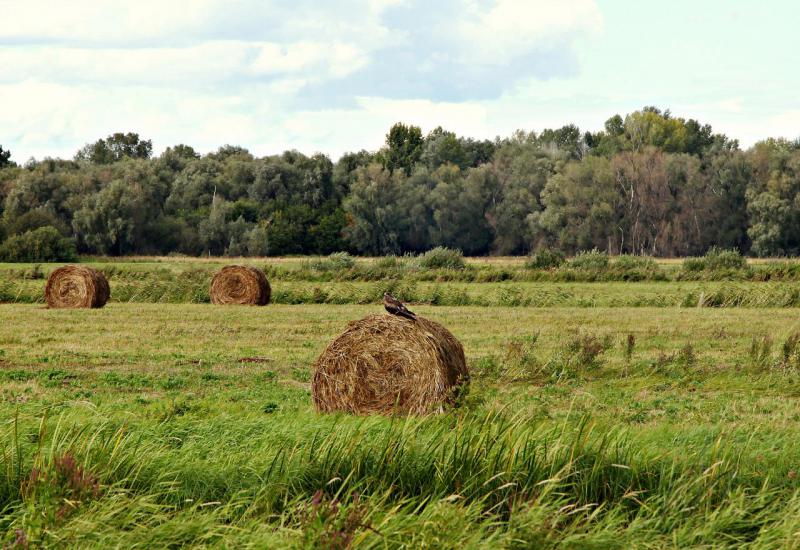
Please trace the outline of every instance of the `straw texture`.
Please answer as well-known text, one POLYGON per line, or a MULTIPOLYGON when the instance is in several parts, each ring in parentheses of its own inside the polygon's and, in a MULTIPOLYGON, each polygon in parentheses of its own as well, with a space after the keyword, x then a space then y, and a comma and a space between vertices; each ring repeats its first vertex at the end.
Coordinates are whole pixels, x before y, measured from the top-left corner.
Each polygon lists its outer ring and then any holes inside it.
POLYGON ((211 303, 219 305, 255 305, 262 306, 269 303, 271 296, 271 289, 265 274, 261 270, 247 266, 231 265, 223 268, 214 276, 210 291, 211 303))
POLYGON ((103 273, 90 267, 83 266, 67 265, 53 271, 49 277, 45 289, 45 298, 49 308, 100 308, 104 306, 110 297, 110 288, 107 280, 103 273))
POLYGON ((316 409, 321 412, 344 411, 359 415, 370 414, 426 414, 443 411, 445 406, 452 404, 468 382, 469 377, 462 345, 447 329, 437 323, 418 316, 416 321, 393 315, 375 315, 350 323, 345 331, 331 342, 315 362, 312 384, 312 396, 316 409))

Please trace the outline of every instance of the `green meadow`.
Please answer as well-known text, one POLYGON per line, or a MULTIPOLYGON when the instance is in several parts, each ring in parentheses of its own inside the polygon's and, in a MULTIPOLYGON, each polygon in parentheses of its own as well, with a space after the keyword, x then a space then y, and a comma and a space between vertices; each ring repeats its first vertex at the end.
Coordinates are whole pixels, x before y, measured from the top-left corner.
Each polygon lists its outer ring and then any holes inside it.
POLYGON ((56 265, 1 264, 0 273, 0 547, 127 548, 800 548, 800 315, 800 286, 793 262, 774 262, 727 270, 688 269, 679 263, 535 270, 516 260, 470 261, 462 269, 419 269, 407 258, 352 261, 301 258, 247 262, 267 269, 275 303, 265 307, 216 307, 207 303, 209 278, 225 261, 151 257, 122 262, 98 258, 86 261, 108 274, 113 300, 101 310, 48 310, 41 299, 46 276, 56 265), (410 303, 415 312, 445 325, 463 343, 473 380, 456 408, 438 416, 390 418, 315 414, 310 401, 311 363, 349 321, 382 311, 378 299, 387 288, 410 303))

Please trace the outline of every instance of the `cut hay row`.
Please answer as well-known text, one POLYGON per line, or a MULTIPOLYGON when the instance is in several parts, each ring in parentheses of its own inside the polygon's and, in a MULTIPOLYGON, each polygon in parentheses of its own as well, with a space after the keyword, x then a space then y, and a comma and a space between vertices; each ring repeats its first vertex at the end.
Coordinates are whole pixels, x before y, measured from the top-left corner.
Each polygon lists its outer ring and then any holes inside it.
POLYGON ((442 325, 418 316, 415 321, 391 315, 374 315, 351 323, 343 333, 333 340, 315 362, 312 386, 312 396, 316 409, 321 412, 343 411, 355 414, 425 414, 442 411, 445 406, 453 404, 461 389, 469 379, 463 348, 460 342, 442 325))
POLYGON ((45 298, 49 308, 102 308, 107 302, 110 296, 110 288, 104 273, 89 267, 68 265, 54 270, 49 277, 45 289, 45 298))

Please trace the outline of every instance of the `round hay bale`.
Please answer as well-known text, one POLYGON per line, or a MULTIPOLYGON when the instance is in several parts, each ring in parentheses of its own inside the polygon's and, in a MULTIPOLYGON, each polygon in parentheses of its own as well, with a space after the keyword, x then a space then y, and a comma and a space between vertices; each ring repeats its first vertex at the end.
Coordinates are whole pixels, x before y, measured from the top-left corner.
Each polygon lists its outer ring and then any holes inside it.
POLYGON ((451 405, 470 379, 462 344, 442 325, 418 316, 415 321, 392 315, 374 315, 350 323, 345 331, 331 342, 316 361, 311 389, 315 407, 319 412, 344 411, 356 414, 425 414, 443 411, 445 405, 451 405))
POLYGON ((271 288, 265 274, 261 270, 247 266, 231 265, 223 268, 215 274, 211 285, 210 294, 212 303, 218 305, 257 305, 262 306, 269 303, 271 295, 271 288))
POLYGON ((110 289, 107 279, 103 273, 93 268, 84 266, 67 265, 54 270, 48 278, 45 289, 45 299, 49 308, 102 308, 107 302, 110 297, 110 289))

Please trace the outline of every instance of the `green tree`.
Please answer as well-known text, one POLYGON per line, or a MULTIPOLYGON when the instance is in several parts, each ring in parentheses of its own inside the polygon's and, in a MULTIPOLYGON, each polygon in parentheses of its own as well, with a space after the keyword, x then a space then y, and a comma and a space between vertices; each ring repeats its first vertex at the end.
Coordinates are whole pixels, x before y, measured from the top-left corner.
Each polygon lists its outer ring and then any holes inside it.
POLYGON ((412 229, 409 208, 416 198, 405 174, 402 170, 392 172, 377 163, 358 169, 349 195, 345 200, 343 206, 348 218, 344 233, 348 242, 357 252, 372 255, 399 254, 406 250, 404 246, 409 233, 412 229))
POLYGON ((149 159, 152 153, 152 142, 148 140, 141 140, 138 133, 129 132, 127 133, 115 133, 94 143, 85 145, 76 155, 74 159, 86 161, 96 164, 112 164, 125 158, 138 159, 149 159))
POLYGON ((529 223, 545 231, 539 236, 540 244, 545 244, 544 234, 552 236, 559 247, 571 254, 582 250, 619 248, 620 216, 620 195, 616 186, 609 161, 600 157, 588 157, 582 162, 573 162, 567 165, 563 174, 555 174, 548 180, 542 195, 544 210, 531 215, 529 223))
POLYGON ((490 166, 496 186, 491 187, 494 191, 488 218, 495 235, 492 251, 501 254, 518 254, 528 252, 533 242, 540 239, 536 225, 527 223, 531 216, 542 210, 541 194, 550 176, 562 170, 570 155, 549 142, 545 147, 535 133, 518 132, 500 145, 490 166))
POLYGON ((9 150, 4 150, 2 146, 0 146, 0 169, 2 169, 13 165, 10 159, 11 154, 9 150))
POLYGON ((46 226, 11 237, 0 244, 0 261, 9 262, 42 262, 73 261, 77 258, 74 239, 63 237, 55 227, 46 226))
POLYGON ((457 166, 462 169, 467 168, 467 158, 461 142, 454 133, 443 130, 442 127, 438 127, 426 136, 421 155, 420 160, 432 171, 445 164, 452 164, 457 166))
POLYGON ((16 219, 33 210, 41 210, 52 214, 59 222, 51 224, 65 229, 71 226, 74 212, 80 208, 85 197, 95 192, 113 177, 111 171, 98 171, 91 167, 82 167, 74 162, 48 159, 41 162, 32 164, 16 173, 16 177, 10 183, 10 188, 5 198, 3 216, 5 223, 10 226, 14 225, 16 219))
POLYGON ((496 142, 489 140, 477 140, 470 138, 465 138, 461 137, 459 141, 464 154, 465 163, 467 167, 477 167, 491 162, 494 156, 497 146, 496 142))
POLYGON ((145 161, 127 161, 118 166, 114 179, 97 193, 89 195, 85 198, 82 208, 75 213, 72 224, 75 232, 80 238, 79 245, 87 251, 118 255, 158 250, 160 246, 154 241, 150 232, 153 223, 163 216, 162 208, 168 189, 168 183, 159 179, 149 163, 145 161))
POLYGON ((167 212, 179 215, 183 217, 190 217, 192 212, 200 210, 199 216, 204 217, 210 208, 215 197, 228 199, 227 184, 222 177, 223 171, 222 163, 209 156, 187 164, 175 177, 172 183, 170 193, 167 197, 165 207, 167 212))
POLYGON ((414 165, 420 161, 423 150, 424 142, 421 129, 417 126, 395 123, 387 134, 385 146, 381 153, 383 164, 390 172, 401 169, 409 176, 414 165))
POLYGON ((554 148, 565 154, 569 159, 579 159, 583 157, 587 149, 584 138, 579 129, 576 125, 570 124, 557 129, 546 129, 541 132, 537 139, 538 143, 544 148, 554 148))
POLYGON ((750 221, 748 232, 754 253, 760 256, 793 255, 800 252, 800 148, 797 143, 781 139, 770 139, 756 144, 748 153, 752 174, 746 194, 747 198, 747 209, 750 221))
POLYGON ((487 217, 495 187, 494 176, 488 166, 471 170, 465 178, 454 165, 446 165, 439 168, 433 175, 437 183, 430 195, 434 221, 432 240, 434 245, 460 250, 468 255, 478 255, 488 253, 494 234, 487 217))
POLYGON ((336 163, 333 170, 333 180, 335 192, 338 197, 342 198, 348 194, 351 186, 356 177, 356 173, 357 169, 378 161, 375 154, 364 150, 357 152, 349 152, 344 154, 336 163))

